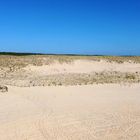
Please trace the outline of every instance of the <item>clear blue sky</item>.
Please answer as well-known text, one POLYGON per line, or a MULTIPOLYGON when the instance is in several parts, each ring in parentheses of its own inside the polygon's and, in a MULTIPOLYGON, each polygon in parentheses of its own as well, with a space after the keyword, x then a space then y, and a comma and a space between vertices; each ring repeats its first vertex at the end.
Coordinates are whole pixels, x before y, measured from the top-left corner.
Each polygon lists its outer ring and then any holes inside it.
POLYGON ((54 53, 95 54, 122 55, 140 55, 140 0, 8 0, 0 0, 0 51, 32 52, 47 53, 54 53))

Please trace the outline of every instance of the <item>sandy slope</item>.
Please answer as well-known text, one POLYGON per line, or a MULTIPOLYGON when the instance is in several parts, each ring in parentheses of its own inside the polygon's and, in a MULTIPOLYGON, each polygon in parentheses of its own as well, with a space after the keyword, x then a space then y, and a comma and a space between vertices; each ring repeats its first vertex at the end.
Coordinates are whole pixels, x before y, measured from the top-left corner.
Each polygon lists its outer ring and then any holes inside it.
POLYGON ((0 140, 121 140, 119 139, 128 140, 136 140, 140 139, 140 84, 130 85, 132 86, 126 85, 127 86, 114 84, 110 85, 106 85, 79 86, 65 87, 33 87, 27 88, 9 87, 9 92, 6 94, 0 94, 0 140))
POLYGON ((57 62, 50 65, 36 66, 28 66, 24 68, 24 69, 28 71, 35 72, 36 74, 47 75, 53 74, 68 73, 89 73, 94 72, 111 71, 128 72, 140 72, 140 64, 138 63, 132 63, 126 62, 122 63, 118 64, 120 63, 110 62, 112 63, 103 60, 99 61, 83 60, 76 60, 71 63, 64 63, 62 64, 57 62))

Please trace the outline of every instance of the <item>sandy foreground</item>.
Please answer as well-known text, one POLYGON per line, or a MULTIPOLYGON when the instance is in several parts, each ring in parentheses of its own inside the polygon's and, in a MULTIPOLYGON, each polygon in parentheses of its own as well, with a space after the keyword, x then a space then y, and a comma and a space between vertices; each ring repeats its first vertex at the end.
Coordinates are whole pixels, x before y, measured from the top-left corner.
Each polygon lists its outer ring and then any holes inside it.
POLYGON ((0 93, 0 140, 122 140, 140 140, 140 84, 123 85, 115 84, 106 84, 102 85, 97 85, 74 86, 38 87, 9 87, 9 93, 0 93))

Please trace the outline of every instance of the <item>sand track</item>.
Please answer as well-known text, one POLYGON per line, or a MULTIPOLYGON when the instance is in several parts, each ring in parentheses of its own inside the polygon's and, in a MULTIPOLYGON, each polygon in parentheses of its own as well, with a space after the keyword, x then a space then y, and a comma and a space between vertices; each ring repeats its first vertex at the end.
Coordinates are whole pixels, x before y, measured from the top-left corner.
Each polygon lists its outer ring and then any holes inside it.
POLYGON ((0 139, 3 140, 57 140, 105 140, 109 139, 114 140, 124 139, 131 140, 136 140, 140 139, 140 91, 140 84, 125 85, 109 84, 107 85, 78 86, 64 87, 32 87, 28 88, 10 87, 8 94, 0 94, 0 139))

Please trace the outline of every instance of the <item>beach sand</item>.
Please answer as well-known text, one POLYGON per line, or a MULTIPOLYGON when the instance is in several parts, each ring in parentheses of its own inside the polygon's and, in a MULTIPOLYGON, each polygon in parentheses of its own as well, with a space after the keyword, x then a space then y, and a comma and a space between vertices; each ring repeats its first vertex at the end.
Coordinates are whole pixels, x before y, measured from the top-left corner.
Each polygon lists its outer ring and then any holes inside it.
POLYGON ((121 140, 136 140, 140 139, 140 84, 128 84, 124 85, 114 84, 98 84, 100 85, 67 86, 53 87, 55 86, 47 87, 9 87, 9 93, 0 93, 0 140, 121 140))

